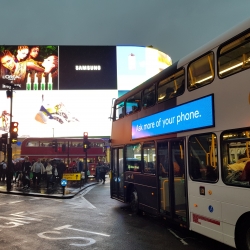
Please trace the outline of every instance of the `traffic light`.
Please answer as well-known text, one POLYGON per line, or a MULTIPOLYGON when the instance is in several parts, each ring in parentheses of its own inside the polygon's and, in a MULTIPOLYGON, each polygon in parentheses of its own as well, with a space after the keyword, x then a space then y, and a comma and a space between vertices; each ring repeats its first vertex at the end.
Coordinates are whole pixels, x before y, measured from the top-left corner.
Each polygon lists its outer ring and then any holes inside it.
POLYGON ((8 136, 8 134, 6 133, 1 135, 3 136, 0 138, 0 151, 2 151, 5 155, 6 151, 6 148, 8 136))
POLYGON ((83 148, 85 153, 86 151, 86 150, 90 148, 90 141, 88 139, 88 132, 84 132, 83 141, 83 148))
POLYGON ((84 132, 84 136, 83 139, 84 141, 88 141, 88 132, 84 132))
POLYGON ((62 152, 65 152, 66 150, 66 144, 62 144, 62 152))
POLYGON ((6 144, 1 143, 1 140, 0 142, 0 151, 2 151, 5 155, 6 151, 6 144))
POLYGON ((11 122, 10 127, 10 136, 11 142, 9 143, 15 144, 17 143, 18 131, 18 122, 11 122))
POLYGON ((8 137, 8 133, 4 133, 3 135, 2 133, 2 138, 0 138, 2 143, 3 144, 7 144, 8 137))
POLYGON ((12 98, 12 91, 11 90, 7 90, 6 93, 7 98, 12 98))
POLYGON ((57 140, 53 140, 52 143, 52 148, 54 148, 55 152, 57 152, 58 146, 57 140))

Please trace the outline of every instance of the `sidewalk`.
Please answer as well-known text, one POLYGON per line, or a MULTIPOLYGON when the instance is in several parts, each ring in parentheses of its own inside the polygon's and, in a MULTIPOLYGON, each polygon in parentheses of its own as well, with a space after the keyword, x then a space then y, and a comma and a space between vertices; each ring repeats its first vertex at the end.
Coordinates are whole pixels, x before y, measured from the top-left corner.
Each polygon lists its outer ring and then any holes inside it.
POLYGON ((30 189, 23 189, 23 187, 18 187, 16 183, 12 183, 12 187, 11 191, 7 191, 7 189, 6 182, 0 182, 0 193, 12 194, 19 195, 34 196, 38 197, 51 198, 68 199, 72 198, 77 194, 88 187, 94 185, 98 184, 93 176, 88 178, 88 183, 82 183, 79 181, 68 181, 68 183, 66 187, 65 188, 64 196, 63 193, 63 189, 60 184, 61 183, 55 183, 52 189, 51 185, 48 190, 46 187, 46 182, 42 181, 39 187, 33 187, 32 183, 30 189))

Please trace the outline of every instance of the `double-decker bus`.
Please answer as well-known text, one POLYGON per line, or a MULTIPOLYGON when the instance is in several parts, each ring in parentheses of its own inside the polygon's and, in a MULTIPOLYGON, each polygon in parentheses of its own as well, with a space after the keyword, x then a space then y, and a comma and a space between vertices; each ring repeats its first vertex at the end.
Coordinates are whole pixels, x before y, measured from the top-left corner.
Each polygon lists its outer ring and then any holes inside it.
POLYGON ((112 125, 111 142, 111 198, 130 204, 134 214, 143 211, 159 215, 189 229, 238 249, 250 250, 250 19, 249 19, 185 57, 124 95, 115 100, 112 125))
MULTIPOLYGON (((21 157, 29 156, 30 160, 37 160, 38 158, 43 159, 53 159, 58 158, 64 161, 68 165, 78 158, 83 161, 86 155, 83 149, 83 138, 27 138, 22 141, 21 147, 21 157)), ((104 148, 105 148, 105 142, 103 139, 89 138, 90 143, 90 147, 87 151, 87 160, 89 164, 90 175, 95 175, 96 163, 99 161, 105 161, 106 155, 104 148)))

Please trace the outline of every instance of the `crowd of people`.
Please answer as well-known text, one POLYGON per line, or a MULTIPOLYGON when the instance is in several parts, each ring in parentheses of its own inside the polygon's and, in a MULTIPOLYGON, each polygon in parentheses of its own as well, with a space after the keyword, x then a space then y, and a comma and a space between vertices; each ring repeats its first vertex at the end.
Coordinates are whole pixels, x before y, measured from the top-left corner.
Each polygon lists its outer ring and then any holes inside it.
MULTIPOLYGON (((30 189, 31 185, 35 188, 40 186, 42 181, 46 183, 46 187, 47 189, 54 186, 54 184, 62 179, 63 174, 66 170, 66 166, 64 162, 60 161, 47 160, 43 160, 39 159, 30 161, 29 157, 25 157, 25 158, 20 160, 16 162, 12 162, 12 166, 10 166, 10 170, 12 182, 18 186, 24 189, 30 189)), ((7 163, 3 161, 0 165, 0 181, 5 182, 6 180, 7 163)))
MULTIPOLYGON (((62 160, 56 159, 51 160, 47 159, 47 160, 44 159, 30 160, 28 156, 24 157, 14 162, 12 162, 12 166, 10 167, 11 177, 12 182, 16 184, 16 186, 25 189, 36 188, 41 187, 41 182, 46 183, 46 189, 53 188, 55 183, 59 183, 63 177, 63 173, 82 173, 84 177, 84 183, 88 182, 88 179, 90 174, 88 162, 86 167, 84 162, 83 162, 78 158, 74 160, 67 166, 62 160)), ((105 183, 105 175, 110 171, 109 165, 102 162, 98 162, 96 166, 96 171, 94 175, 97 182, 105 183)), ((3 160, 0 164, 0 182, 6 182, 7 176, 7 163, 3 160)))

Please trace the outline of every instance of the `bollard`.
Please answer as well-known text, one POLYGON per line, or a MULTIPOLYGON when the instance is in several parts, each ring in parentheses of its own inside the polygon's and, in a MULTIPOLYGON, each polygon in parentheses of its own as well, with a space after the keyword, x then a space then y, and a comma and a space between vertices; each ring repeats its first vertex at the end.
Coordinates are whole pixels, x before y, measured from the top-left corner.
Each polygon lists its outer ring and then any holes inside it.
POLYGON ((61 185, 63 189, 63 195, 65 195, 65 188, 67 184, 67 180, 65 179, 61 179, 61 185))

